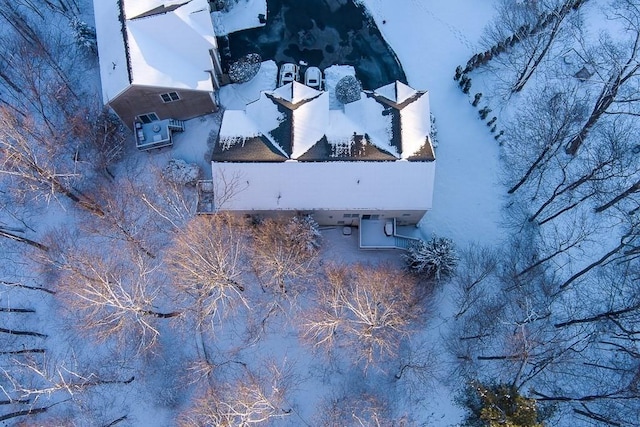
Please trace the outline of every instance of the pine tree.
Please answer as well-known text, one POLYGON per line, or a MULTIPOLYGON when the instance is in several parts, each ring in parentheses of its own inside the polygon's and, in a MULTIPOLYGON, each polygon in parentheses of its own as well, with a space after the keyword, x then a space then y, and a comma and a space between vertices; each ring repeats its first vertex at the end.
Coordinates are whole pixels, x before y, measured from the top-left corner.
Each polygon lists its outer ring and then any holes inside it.
POLYGON ((487 106, 486 106, 481 109, 478 112, 481 119, 484 120, 492 110, 487 106))
POLYGON ((473 100, 472 104, 474 107, 478 107, 477 106, 482 97, 482 93, 476 93, 473 100))
POLYGON ((97 45, 95 29, 89 26, 86 22, 82 21, 77 17, 73 17, 69 24, 71 28, 77 45, 88 50, 93 54, 97 54, 97 45))
POLYGON ((471 80, 470 78, 466 78, 468 79, 466 80, 462 90, 463 90, 463 93, 468 94, 470 90, 471 86, 471 80))
POLYGON ((404 257, 409 270, 415 273, 428 277, 426 278, 439 280, 452 275, 455 271, 458 261, 458 259, 453 242, 449 239, 434 236, 427 242, 420 240, 410 245, 404 257))
POLYGON ((458 398, 458 403, 467 409, 467 415, 464 425, 471 427, 543 427, 542 419, 551 415, 547 411, 539 411, 536 400, 522 396, 517 389, 507 384, 487 385, 474 381, 469 384, 461 398, 458 398))
POLYGON ((461 66, 457 66, 455 71, 454 80, 457 81, 460 79, 463 73, 462 68, 461 66))

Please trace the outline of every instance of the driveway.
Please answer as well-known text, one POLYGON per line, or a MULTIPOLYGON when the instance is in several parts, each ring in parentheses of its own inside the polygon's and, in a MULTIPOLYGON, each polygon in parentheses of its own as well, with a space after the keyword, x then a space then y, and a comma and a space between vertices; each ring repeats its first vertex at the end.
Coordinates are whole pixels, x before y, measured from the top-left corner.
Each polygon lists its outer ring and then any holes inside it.
POLYGON ((365 89, 374 89, 396 80, 406 82, 406 76, 394 52, 385 41, 373 20, 366 14, 364 8, 355 4, 350 0, 268 0, 267 24, 262 27, 236 32, 229 35, 230 62, 250 53, 259 53, 264 60, 273 59, 279 64, 286 62, 298 63, 302 61, 310 66, 316 66, 323 69, 335 64, 353 65, 365 89))

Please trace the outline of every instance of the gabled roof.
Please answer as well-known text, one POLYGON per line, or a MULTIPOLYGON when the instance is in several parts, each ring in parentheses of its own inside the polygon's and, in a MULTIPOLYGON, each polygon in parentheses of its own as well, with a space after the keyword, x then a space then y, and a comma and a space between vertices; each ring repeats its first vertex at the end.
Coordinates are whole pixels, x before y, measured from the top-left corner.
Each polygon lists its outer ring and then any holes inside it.
POLYGON ((213 85, 209 71, 213 69, 213 63, 209 50, 217 47, 207 0, 94 0, 94 4, 103 94, 105 104, 116 97, 131 84, 179 89, 213 91, 213 85))
MULTIPOLYGON (((408 159, 419 154, 426 144, 431 147, 430 139, 430 113, 428 93, 423 91, 421 95, 412 102, 403 107, 400 111, 401 143, 402 159, 408 159)), ((433 157, 433 149, 431 148, 431 157, 433 157)))
POLYGON ((392 143, 393 137, 391 116, 385 113, 385 107, 374 99, 370 98, 366 96, 362 96, 360 100, 344 105, 344 114, 352 121, 359 124, 368 136, 371 143, 382 150, 390 153, 399 158, 399 153, 392 143))
POLYGON ((290 106, 289 108, 293 109, 301 103, 305 101, 309 101, 321 95, 323 92, 317 90, 295 81, 277 88, 271 92, 271 96, 278 101, 285 101, 282 105, 290 106))
MULTIPOLYGON (((273 102, 264 91, 259 99, 247 105, 246 110, 246 114, 254 123, 256 128, 275 146, 288 158, 292 151, 291 111, 280 105, 273 102)), ((225 119, 227 112, 223 118, 223 124, 225 119)), ((237 132, 242 132, 241 127, 237 132)))
POLYGON ((293 144, 291 156, 293 159, 297 159, 305 153, 323 138, 329 126, 329 96, 327 92, 320 92, 316 91, 319 95, 307 102, 303 103, 293 111, 293 144))
POLYGON ((417 91, 405 84, 399 81, 396 81, 375 90, 374 93, 386 99, 392 103, 397 104, 401 104, 418 93, 417 91))
POLYGON ((189 2, 191 0, 138 0, 135 2, 131 2, 125 3, 125 14, 129 19, 133 19, 143 17, 170 12, 189 2))
MULTIPOLYGON (((272 91, 263 92, 258 100, 248 105, 243 119, 252 121, 251 125, 235 125, 237 136, 255 137, 254 129, 282 150, 289 159, 304 161, 350 160, 392 160, 433 161, 435 158, 429 135, 430 129, 429 101, 427 92, 416 91, 400 82, 393 83, 375 91, 363 93, 360 100, 343 105, 343 110, 330 110, 329 93, 309 88, 297 82, 293 82, 272 91), (380 92, 395 99, 394 101, 382 96, 380 92)), ((237 115, 228 109, 224 114, 219 144, 224 144, 227 121, 237 121, 237 115)), ((227 155, 225 161, 243 161, 239 156, 236 160, 227 155)))
POLYGON ((433 147, 425 147, 425 144, 431 145, 430 140, 430 109, 428 91, 417 91, 400 82, 396 82, 367 93, 368 95, 387 107, 386 114, 391 119, 393 136, 391 142, 404 159, 412 159, 421 158, 425 160, 433 160, 433 147))

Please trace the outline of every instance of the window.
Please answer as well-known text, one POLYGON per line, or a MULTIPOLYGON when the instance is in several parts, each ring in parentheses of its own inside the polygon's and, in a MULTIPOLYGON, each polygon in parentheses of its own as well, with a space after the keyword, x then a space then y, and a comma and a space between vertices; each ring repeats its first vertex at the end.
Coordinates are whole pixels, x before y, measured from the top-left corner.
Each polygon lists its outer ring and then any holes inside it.
POLYGON ((164 103, 166 103, 176 101, 180 99, 180 98, 177 92, 171 92, 167 93, 159 94, 162 99, 164 103))
POLYGON ((362 219, 364 220, 368 220, 371 219, 371 215, 365 214, 366 215, 362 215, 362 219))
POLYGON ((158 121, 159 119, 156 113, 145 113, 147 114, 142 114, 138 116, 138 118, 141 122, 146 124, 154 121, 158 121))

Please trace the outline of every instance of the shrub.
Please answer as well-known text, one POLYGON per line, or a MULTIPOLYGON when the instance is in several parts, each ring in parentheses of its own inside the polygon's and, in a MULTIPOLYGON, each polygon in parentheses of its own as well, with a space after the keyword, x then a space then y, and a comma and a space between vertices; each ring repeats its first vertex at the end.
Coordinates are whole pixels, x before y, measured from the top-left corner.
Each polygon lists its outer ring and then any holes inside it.
POLYGON ((200 177, 201 173, 200 167, 196 163, 189 164, 182 160, 178 159, 171 159, 163 170, 164 176, 168 181, 182 185, 195 185, 200 177))
POLYGON ((242 83, 250 81, 259 71, 262 59, 260 55, 255 53, 251 53, 230 64, 228 74, 231 81, 235 83, 242 83))
POLYGON ((336 99, 341 103, 345 104, 359 100, 361 96, 362 87, 360 82, 353 76, 349 75, 344 77, 336 83, 335 91, 336 99))

